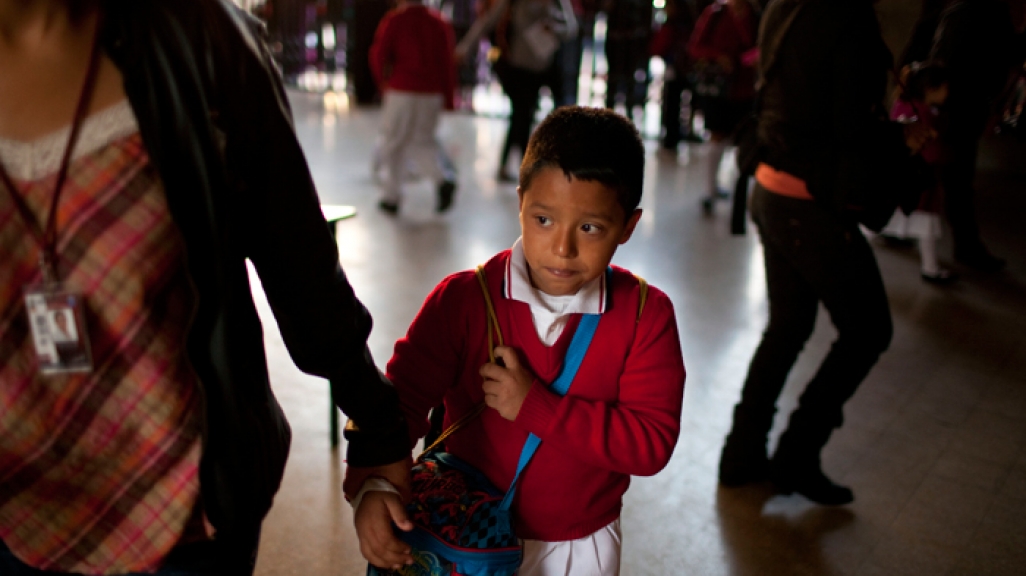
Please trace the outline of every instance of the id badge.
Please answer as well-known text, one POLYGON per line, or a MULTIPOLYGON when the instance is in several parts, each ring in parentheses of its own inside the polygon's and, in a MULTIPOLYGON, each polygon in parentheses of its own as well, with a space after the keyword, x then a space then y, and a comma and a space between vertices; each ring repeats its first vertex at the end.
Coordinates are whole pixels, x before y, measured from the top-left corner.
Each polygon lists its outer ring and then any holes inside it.
POLYGON ((80 294, 64 290, 58 285, 30 286, 25 291, 25 302, 35 351, 40 373, 44 375, 51 375, 73 373, 87 373, 92 371, 92 360, 85 320, 83 299, 80 294))

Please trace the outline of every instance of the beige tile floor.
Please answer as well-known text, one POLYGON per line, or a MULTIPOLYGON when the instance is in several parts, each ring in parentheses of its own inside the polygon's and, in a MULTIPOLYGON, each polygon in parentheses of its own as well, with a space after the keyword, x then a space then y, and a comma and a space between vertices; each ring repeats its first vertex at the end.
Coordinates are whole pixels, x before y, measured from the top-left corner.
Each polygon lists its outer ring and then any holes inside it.
MULTIPOLYGON (((726 203, 709 219, 699 210, 702 146, 682 149, 677 158, 658 153, 651 142, 639 233, 614 258, 667 292, 675 304, 688 374, 680 441, 668 468, 654 477, 636 479, 625 499, 623 575, 951 575, 1026 574, 1026 279, 1026 233, 1023 228, 1026 147, 993 141, 985 148, 979 184, 980 217, 993 249, 1010 260, 1007 272, 989 277, 963 270, 963 280, 946 289, 921 282, 915 251, 894 251, 874 243, 891 301, 895 327, 895 341, 846 408, 846 425, 834 436, 823 454, 827 471, 838 481, 854 487, 856 502, 837 509, 816 507, 799 497, 775 497, 765 487, 718 489, 715 474, 718 452, 750 358, 766 320, 766 299, 759 241, 751 228, 745 237, 730 236, 726 203)), ((399 218, 384 217, 375 207, 377 195, 368 170, 378 111, 349 109, 344 101, 307 93, 293 93, 296 123, 324 203, 355 204, 360 214, 338 228, 342 262, 356 290, 377 320, 369 345, 382 365, 431 287, 447 273, 474 266, 518 237, 516 190, 492 180, 505 122, 492 118, 453 116, 444 118, 439 134, 461 170, 456 206, 445 216, 434 215, 432 188, 425 182, 411 183, 399 218)), ((265 524, 257 575, 363 575, 349 509, 339 495, 343 462, 329 447, 326 383, 300 374, 289 360, 265 302, 260 301, 274 385, 294 428, 293 448, 282 488, 265 524)), ((823 316, 782 397, 777 430, 835 335, 823 316)))

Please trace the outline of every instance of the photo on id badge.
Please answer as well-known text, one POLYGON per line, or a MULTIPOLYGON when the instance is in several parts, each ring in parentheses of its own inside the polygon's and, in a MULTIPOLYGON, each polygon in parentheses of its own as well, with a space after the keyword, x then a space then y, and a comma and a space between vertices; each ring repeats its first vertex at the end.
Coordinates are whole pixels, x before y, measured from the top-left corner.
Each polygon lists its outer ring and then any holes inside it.
POLYGON ((36 290, 27 290, 25 298, 35 350, 40 372, 45 375, 89 372, 92 368, 89 345, 85 325, 81 299, 79 295, 60 291, 36 290))

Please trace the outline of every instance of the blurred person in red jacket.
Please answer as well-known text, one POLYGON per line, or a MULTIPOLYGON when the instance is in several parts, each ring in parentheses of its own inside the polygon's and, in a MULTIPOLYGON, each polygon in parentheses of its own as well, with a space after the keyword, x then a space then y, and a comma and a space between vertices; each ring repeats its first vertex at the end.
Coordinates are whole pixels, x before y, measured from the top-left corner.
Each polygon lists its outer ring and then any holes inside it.
POLYGON ((372 73, 384 93, 379 140, 375 163, 380 162, 386 170, 379 207, 388 214, 397 214, 401 200, 401 182, 408 160, 417 161, 437 186, 437 211, 442 212, 450 208, 456 188, 455 171, 436 138, 435 134, 442 109, 452 110, 456 73, 453 57, 455 42, 452 27, 436 10, 424 6, 420 0, 399 0, 396 8, 387 13, 377 29, 369 57, 372 73))

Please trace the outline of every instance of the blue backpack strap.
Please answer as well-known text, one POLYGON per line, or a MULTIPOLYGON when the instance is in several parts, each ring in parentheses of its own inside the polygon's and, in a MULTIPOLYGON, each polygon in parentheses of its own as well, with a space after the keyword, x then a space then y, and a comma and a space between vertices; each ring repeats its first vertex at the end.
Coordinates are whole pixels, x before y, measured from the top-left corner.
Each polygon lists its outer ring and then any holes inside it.
MULTIPOLYGON (((567 352, 561 372, 551 387, 553 391, 562 396, 569 390, 571 384, 590 345, 600 319, 600 314, 583 314, 567 352)), ((508 510, 512 503, 518 480, 522 472, 533 456, 542 440, 531 432, 522 450, 515 475, 510 487, 500 505, 500 510, 508 510)))

